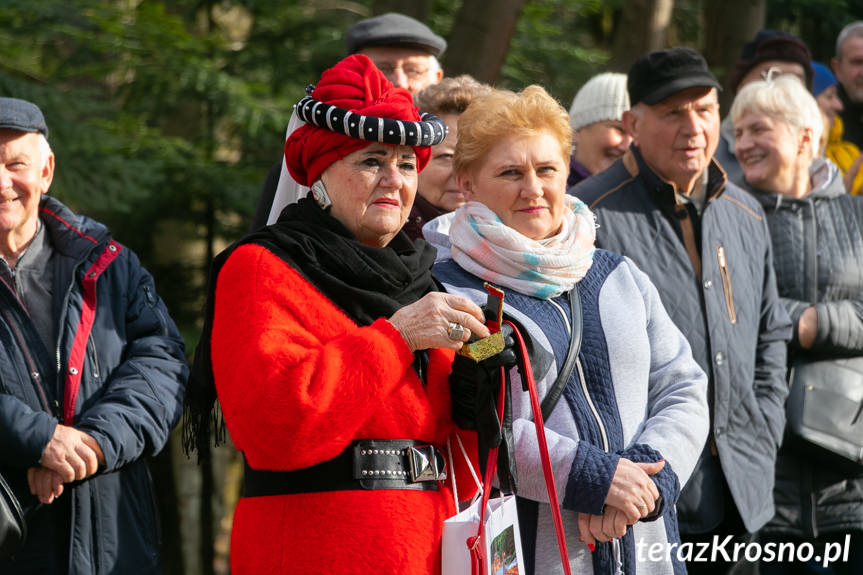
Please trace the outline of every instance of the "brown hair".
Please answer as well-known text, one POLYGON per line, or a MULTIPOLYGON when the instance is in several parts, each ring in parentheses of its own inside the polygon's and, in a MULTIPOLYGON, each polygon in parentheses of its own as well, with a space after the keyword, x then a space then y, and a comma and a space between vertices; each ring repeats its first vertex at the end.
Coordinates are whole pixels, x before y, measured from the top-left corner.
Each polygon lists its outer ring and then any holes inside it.
POLYGON ((532 85, 517 93, 505 90, 494 90, 486 95, 478 97, 459 118, 458 129, 459 136, 454 155, 454 169, 459 175, 467 172, 473 167, 502 139, 513 136, 532 136, 547 131, 558 140, 563 158, 567 163, 571 148, 572 132, 567 111, 539 85, 532 85))
POLYGON ((448 114, 461 114, 466 110, 475 97, 489 93, 492 89, 491 86, 479 82, 469 75, 465 74, 451 78, 445 78, 439 83, 428 86, 415 96, 415 104, 424 112, 437 115, 448 114))

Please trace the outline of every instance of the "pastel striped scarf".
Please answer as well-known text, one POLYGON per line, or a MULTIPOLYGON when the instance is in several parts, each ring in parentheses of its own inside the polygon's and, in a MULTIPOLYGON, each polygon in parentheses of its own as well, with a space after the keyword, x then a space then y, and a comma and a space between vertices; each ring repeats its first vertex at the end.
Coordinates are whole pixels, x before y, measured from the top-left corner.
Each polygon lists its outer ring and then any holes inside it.
POLYGON ((595 238, 595 217, 585 204, 573 196, 565 195, 564 200, 566 208, 561 229, 556 235, 542 240, 532 240, 502 222, 494 212, 479 202, 469 201, 454 213, 449 235, 452 246, 452 258, 465 270, 485 280, 540 299, 550 299, 570 290, 588 271, 592 263, 595 238))

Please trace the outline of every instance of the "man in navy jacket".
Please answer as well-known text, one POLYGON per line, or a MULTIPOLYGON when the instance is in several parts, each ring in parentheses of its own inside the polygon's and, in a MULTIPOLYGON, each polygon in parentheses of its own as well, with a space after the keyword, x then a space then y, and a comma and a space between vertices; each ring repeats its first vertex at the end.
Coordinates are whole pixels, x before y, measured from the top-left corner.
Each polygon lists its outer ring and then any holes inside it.
POLYGON ((40 109, 28 101, 0 97, 0 468, 27 510, 28 536, 24 546, 10 559, 0 562, 0 573, 89 574, 114 573, 160 573, 158 525, 151 481, 144 458, 160 451, 179 419, 187 374, 183 342, 154 288, 153 280, 132 252, 113 240, 105 226, 75 213, 47 194, 54 174, 54 156, 47 141, 48 129, 40 109))
POLYGON ((707 373, 711 425, 710 436, 697 465, 677 504, 681 540, 692 545, 680 548, 690 573, 727 573, 746 560, 742 550, 753 534, 773 516, 774 463, 784 427, 786 343, 791 334, 791 321, 778 298, 770 237, 763 211, 753 198, 730 182, 713 159, 719 136, 718 84, 701 55, 687 47, 649 53, 634 63, 627 77, 632 109, 624 113, 624 124, 634 139, 630 151, 606 170, 582 182, 571 191, 593 209, 597 219, 597 246, 629 256, 653 281, 668 312, 690 342, 694 358, 707 373))

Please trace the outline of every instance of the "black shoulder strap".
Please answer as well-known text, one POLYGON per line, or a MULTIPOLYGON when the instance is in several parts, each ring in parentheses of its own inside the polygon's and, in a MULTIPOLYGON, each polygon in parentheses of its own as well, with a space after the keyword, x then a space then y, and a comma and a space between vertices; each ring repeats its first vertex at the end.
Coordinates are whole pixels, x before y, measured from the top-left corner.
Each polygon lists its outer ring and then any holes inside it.
POLYGON ((575 284, 569 294, 571 313, 571 332, 570 343, 567 355, 554 383, 541 403, 542 420, 547 421, 557 403, 560 398, 576 362, 579 352, 582 339, 583 325, 583 319, 580 299, 577 284, 575 284))

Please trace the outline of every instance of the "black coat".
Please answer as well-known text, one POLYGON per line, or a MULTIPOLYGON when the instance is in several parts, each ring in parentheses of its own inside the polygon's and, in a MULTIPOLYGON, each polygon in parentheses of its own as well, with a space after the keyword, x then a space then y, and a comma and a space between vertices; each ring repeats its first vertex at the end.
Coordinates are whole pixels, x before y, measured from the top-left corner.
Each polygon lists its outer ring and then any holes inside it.
POLYGON ((714 529, 725 508, 722 483, 723 475, 746 529, 754 532, 773 516, 772 492, 775 455, 782 438, 785 419, 784 404, 787 394, 786 373, 786 343, 791 331, 790 321, 776 290, 769 233, 761 208, 749 194, 727 181, 716 163, 711 163, 707 188, 707 202, 700 219, 692 206, 677 202, 674 187, 649 170, 634 145, 629 152, 607 169, 570 190, 588 204, 597 216, 597 246, 629 256, 654 282, 671 317, 690 342, 695 360, 708 373, 712 424, 711 441, 717 451, 721 473, 708 448, 678 501, 681 533, 700 533, 714 529), (701 267, 700 278, 694 267, 701 267))
POLYGON ((57 346, 47 350, 29 317, 9 285, 0 280, 0 468, 27 509, 37 505, 27 486, 26 469, 37 465, 59 419, 95 437, 105 455, 105 464, 93 477, 64 486, 64 493, 52 504, 38 507, 29 514, 27 544, 12 562, 0 562, 0 573, 88 574, 129 573, 160 573, 159 532, 152 481, 144 458, 160 451, 181 414, 184 388, 188 373, 182 339, 155 290, 153 280, 133 252, 113 242, 105 226, 70 211, 54 198, 43 196, 39 214, 54 248, 53 308, 57 322, 57 346), (64 400, 77 385, 77 400, 64 409, 64 400), (82 312, 92 302, 93 316, 82 312))
MULTIPOLYGON (((863 356, 863 197, 846 195, 840 173, 834 167, 829 182, 800 200, 773 194, 752 192, 765 209, 774 246, 774 261, 780 295, 796 326, 800 316, 807 307, 814 305, 818 316, 818 326, 815 344, 809 352, 802 352, 795 336, 789 347, 789 362, 799 355, 821 359, 852 355, 863 356)), ((804 456, 798 456, 791 448, 782 447, 777 463, 775 496, 776 515, 764 530, 808 538, 824 533, 863 529, 863 476, 841 472, 804 456)))

